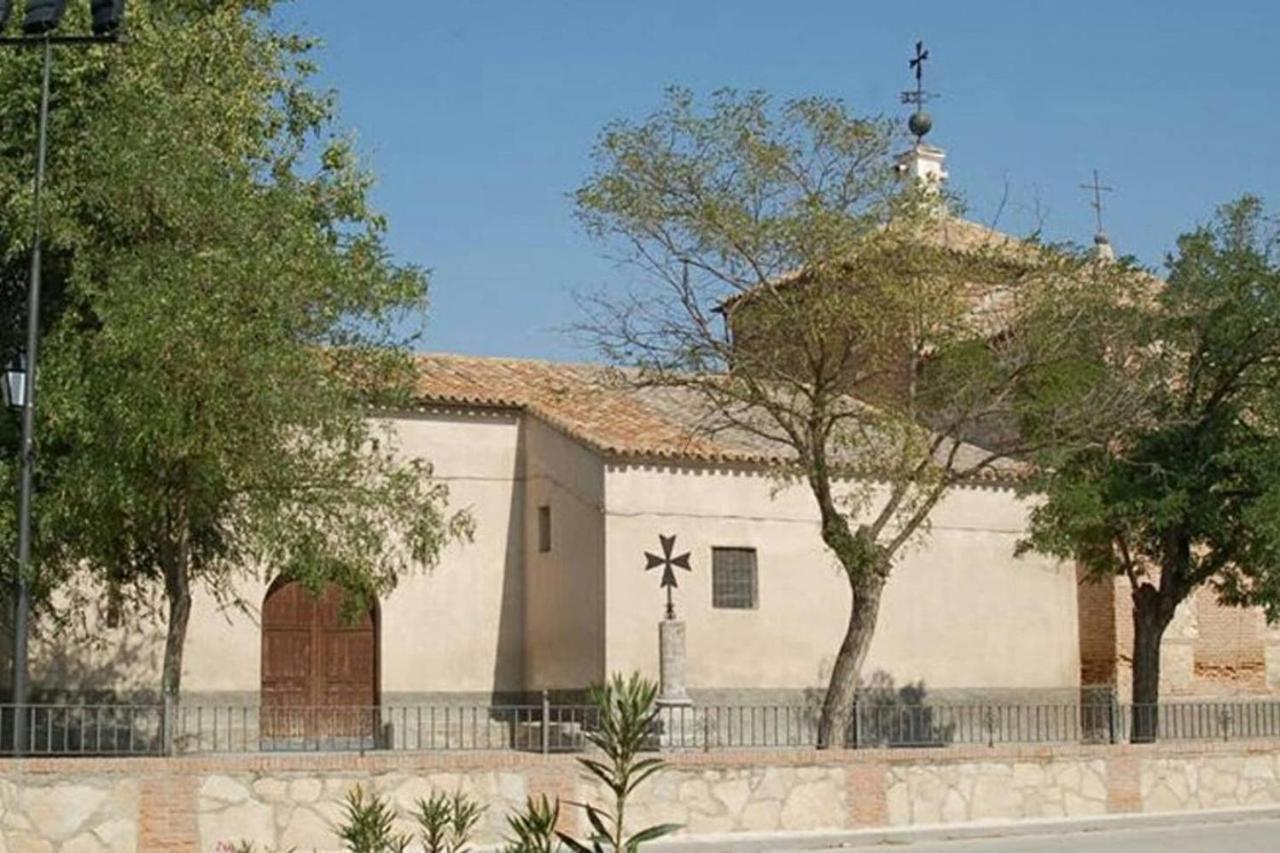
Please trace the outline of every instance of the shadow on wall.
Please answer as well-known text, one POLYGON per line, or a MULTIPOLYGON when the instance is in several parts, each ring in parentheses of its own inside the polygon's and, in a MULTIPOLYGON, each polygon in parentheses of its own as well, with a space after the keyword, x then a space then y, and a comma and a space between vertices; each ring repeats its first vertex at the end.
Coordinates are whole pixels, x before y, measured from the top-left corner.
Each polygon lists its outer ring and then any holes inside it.
MULTIPOLYGON (((493 704, 524 703, 527 698, 524 694, 524 656, 523 647, 525 634, 524 613, 524 558, 525 488, 524 479, 526 445, 523 418, 517 429, 511 496, 508 510, 501 594, 491 695, 493 704)), ((478 527, 481 522, 477 519, 477 536, 485 535, 478 527)))
MULTIPOLYGON (((856 715, 846 739, 849 745, 865 748, 884 747, 923 747, 944 746, 953 742, 956 734, 956 721, 942 722, 938 720, 938 708, 927 703, 928 692, 923 681, 897 686, 893 677, 885 670, 877 670, 865 679, 860 679, 856 699, 856 715)), ((816 727, 825 697, 825 689, 813 688, 805 692, 806 709, 816 727)))
MULTIPOLYGON (((54 627, 46 621, 37 623, 30 639, 29 666, 30 700, 37 704, 82 704, 147 703, 159 700, 159 675, 163 650, 163 627, 139 612, 126 613, 121 628, 91 629, 92 618, 79 625, 54 627)), ((3 637, 0 641, 0 656, 3 660, 3 683, 0 687, 0 698, 7 703, 11 697, 12 669, 12 621, 11 617, 3 619, 3 637)), ((11 607, 7 601, 0 604, 10 613, 11 607)))

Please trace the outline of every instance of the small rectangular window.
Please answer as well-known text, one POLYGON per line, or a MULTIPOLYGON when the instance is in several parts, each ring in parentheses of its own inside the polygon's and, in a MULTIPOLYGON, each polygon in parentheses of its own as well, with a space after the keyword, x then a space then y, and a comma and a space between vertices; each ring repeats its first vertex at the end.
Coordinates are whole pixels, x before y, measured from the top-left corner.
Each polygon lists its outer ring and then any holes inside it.
POLYGON ((757 563, 757 551, 750 548, 712 548, 712 581, 713 607, 725 609, 755 609, 758 604, 757 563))
POLYGON ((550 506, 540 506, 538 509, 538 548, 540 553, 546 553, 551 551, 551 510, 550 506))

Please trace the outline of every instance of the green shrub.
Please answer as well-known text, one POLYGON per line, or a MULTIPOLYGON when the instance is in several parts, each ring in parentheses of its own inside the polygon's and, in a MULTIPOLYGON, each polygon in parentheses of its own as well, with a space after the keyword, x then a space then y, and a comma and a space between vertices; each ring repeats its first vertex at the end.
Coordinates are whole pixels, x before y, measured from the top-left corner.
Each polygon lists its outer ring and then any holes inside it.
POLYGON ((507 821, 513 837, 508 838, 502 853, 557 853, 562 849, 556 831, 561 809, 561 804, 558 798, 552 803, 544 794, 540 799, 528 798, 524 810, 507 816, 507 821))
POLYGON ((648 827, 628 837, 625 831, 625 810, 627 800, 640 784, 664 767, 664 762, 658 757, 640 758, 641 753, 653 734, 658 713, 655 703, 658 686, 635 673, 626 679, 616 673, 607 684, 593 686, 589 691, 589 699, 599 712, 598 728, 586 733, 587 739, 604 754, 605 761, 589 758, 578 758, 579 763, 609 789, 613 798, 612 811, 589 804, 578 804, 584 809, 592 829, 589 846, 563 833, 558 836, 575 853, 603 853, 607 850, 622 853, 633 853, 643 844, 671 833, 680 828, 678 824, 664 824, 648 827))
POLYGON ((425 853, 466 853, 471 836, 485 809, 460 790, 451 795, 435 792, 428 798, 418 801, 418 811, 416 816, 420 829, 420 837, 425 853))
POLYGON ((358 786, 347 796, 344 806, 344 819, 337 832, 350 853, 404 853, 412 839, 408 836, 394 832, 395 813, 383 800, 375 795, 366 800, 362 787, 358 786))

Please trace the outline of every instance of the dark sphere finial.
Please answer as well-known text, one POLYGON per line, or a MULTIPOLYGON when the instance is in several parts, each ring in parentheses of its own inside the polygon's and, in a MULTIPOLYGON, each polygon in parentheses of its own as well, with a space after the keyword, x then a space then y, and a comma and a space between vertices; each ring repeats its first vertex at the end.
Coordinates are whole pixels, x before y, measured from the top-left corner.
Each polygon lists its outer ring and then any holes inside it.
POLYGON ((908 128, 911 133, 917 137, 917 141, 921 140, 932 128, 932 120, 930 116, 922 110, 918 110, 911 115, 908 121, 908 128))

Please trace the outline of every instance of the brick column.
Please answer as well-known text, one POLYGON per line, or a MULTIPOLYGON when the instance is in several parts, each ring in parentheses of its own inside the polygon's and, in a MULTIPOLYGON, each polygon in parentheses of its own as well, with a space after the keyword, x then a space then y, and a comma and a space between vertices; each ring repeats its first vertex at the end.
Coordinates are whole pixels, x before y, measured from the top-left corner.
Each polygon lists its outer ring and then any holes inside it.
POLYGON ((552 802, 559 798, 561 805, 560 830, 574 834, 582 833, 587 824, 579 809, 569 803, 578 800, 577 782, 580 772, 577 762, 565 756, 549 756, 540 760, 536 765, 525 770, 526 788, 529 796, 536 799, 544 795, 552 802))
POLYGON ((141 775, 139 814, 138 850, 142 853, 188 853, 200 850, 196 813, 199 774, 189 770, 175 761, 169 769, 159 760, 146 767, 141 775))
POLYGON ((1136 813, 1142 810, 1140 782, 1140 757, 1133 752, 1109 755, 1106 760, 1107 786, 1107 813, 1136 813))
POLYGON ((883 763, 866 761, 854 757, 845 767, 848 792, 850 828, 882 827, 888 825, 887 789, 889 782, 887 768, 883 763))

